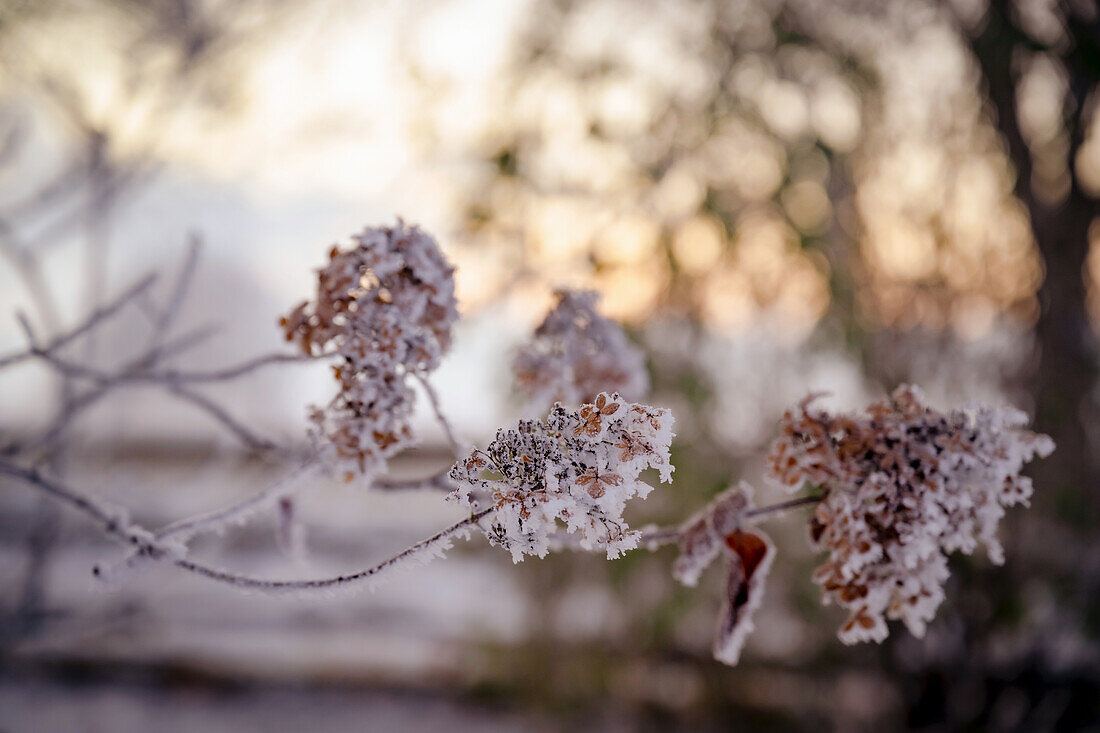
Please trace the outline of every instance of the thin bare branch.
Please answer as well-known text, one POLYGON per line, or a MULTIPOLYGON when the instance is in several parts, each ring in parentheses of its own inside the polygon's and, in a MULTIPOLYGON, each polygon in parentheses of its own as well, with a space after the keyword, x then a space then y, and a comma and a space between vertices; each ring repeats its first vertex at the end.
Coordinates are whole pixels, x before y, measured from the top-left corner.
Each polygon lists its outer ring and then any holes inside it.
MULTIPOLYGON (((639 541, 639 546, 653 552, 664 546, 677 543, 684 526, 663 527, 651 525, 641 529, 641 535, 639 541)), ((782 502, 748 510, 743 514, 745 518, 757 518, 770 516, 803 506, 819 503, 825 497, 822 495, 800 497, 782 502)), ((579 539, 562 531, 553 539, 557 548, 579 551, 586 550, 580 544, 579 539)))
POLYGON ((157 280, 159 276, 155 271, 147 274, 112 300, 94 310, 79 324, 75 328, 53 340, 44 347, 47 351, 55 351, 78 339, 95 328, 102 322, 110 318, 130 302, 149 289, 157 280))
MULTIPOLYGON (((41 359, 54 368, 72 377, 103 383, 121 384, 126 383, 155 383, 194 384, 223 382, 246 376, 266 366, 284 363, 303 363, 321 359, 328 355, 317 356, 292 353, 274 353, 251 358, 241 363, 213 370, 144 369, 112 373, 73 362, 36 348, 33 355, 41 359)), ((163 361, 163 352, 156 360, 163 361)))
POLYGON ((426 377, 418 372, 411 373, 423 387, 427 395, 434 414, 444 432, 455 459, 463 457, 464 450, 457 439, 450 423, 442 411, 441 404, 437 393, 426 377))
MULTIPOLYGON (((29 319, 26 314, 21 311, 16 311, 16 319, 26 339, 31 346, 31 350, 37 350, 37 338, 29 319)), ((2 367, 3 363, 0 363, 0 367, 2 367)))
POLYGON ((174 522, 155 532, 156 540, 176 539, 185 541, 199 533, 217 531, 231 524, 242 522, 253 514, 293 493, 295 489, 294 484, 311 470, 317 468, 315 455, 311 455, 298 467, 280 478, 270 486, 245 499, 225 508, 174 522))
POLYGON ((744 516, 750 518, 755 518, 780 513, 803 506, 820 503, 824 499, 824 494, 800 497, 786 501, 766 506, 756 508, 746 511, 744 516))
POLYGON ((642 534, 639 545, 652 551, 659 547, 677 542, 680 535, 680 527, 647 527, 642 529, 642 534))
MULTIPOLYGON (((271 505, 286 499, 296 492, 296 482, 311 469, 316 469, 316 454, 310 454, 299 466, 264 489, 227 507, 172 522, 153 533, 154 539, 159 542, 186 543, 197 534, 221 531, 231 524, 242 524, 256 513, 271 505)), ((134 568, 144 562, 150 561, 149 557, 138 551, 111 565, 97 565, 94 572, 100 578, 118 577, 123 571, 134 568)))
POLYGON ((177 317, 192 285, 203 243, 197 234, 192 233, 189 238, 188 247, 171 295, 165 305, 155 325, 155 334, 162 335, 169 330, 177 317))
POLYGON ((372 490, 387 491, 426 491, 451 492, 455 488, 448 476, 450 469, 450 465, 443 470, 428 477, 409 479, 385 479, 374 481, 371 485, 372 490))
MULTIPOLYGON (((639 547, 651 552, 655 551, 663 546, 676 543, 680 533, 680 527, 660 527, 651 525, 640 529, 639 547)), ((551 547, 556 550, 566 550, 580 552, 593 552, 597 550, 603 551, 603 548, 587 547, 582 546, 582 537, 577 534, 572 534, 562 529, 551 536, 551 547)))
POLYGON ((158 542, 153 534, 129 522, 124 511, 116 509, 61 484, 43 477, 40 473, 0 460, 0 472, 13 477, 82 512, 92 518, 106 534, 135 548, 139 554, 148 556, 152 559, 170 560, 176 566, 194 574, 241 589, 278 593, 333 590, 375 580, 387 572, 411 563, 430 561, 449 548, 457 536, 467 534, 492 510, 486 510, 467 517, 380 563, 359 571, 327 578, 295 580, 276 580, 257 578, 221 570, 174 555, 171 548, 158 542))
POLYGON ((329 354, 309 355, 298 353, 273 353, 251 358, 235 365, 207 371, 195 371, 166 370, 139 375, 135 375, 134 379, 141 381, 166 381, 176 383, 212 383, 232 380, 249 374, 261 368, 275 364, 312 362, 330 356, 329 354))
POLYGON ((129 375, 135 374, 156 364, 159 360, 184 351, 198 344, 213 332, 208 328, 200 328, 150 350, 125 365, 114 375, 62 361, 53 356, 47 357, 40 354, 47 362, 60 369, 68 376, 82 376, 97 382, 96 386, 76 396, 67 399, 40 438, 31 444, 30 450, 45 449, 48 453, 62 434, 73 426, 77 416, 111 393, 115 387, 126 384, 129 375), (66 374, 66 369, 73 370, 66 374))
POLYGON ((56 500, 75 508, 94 519, 108 533, 120 539, 128 539, 120 525, 120 517, 125 517, 125 511, 108 505, 94 498, 70 490, 58 483, 46 479, 35 469, 26 469, 4 460, 0 459, 0 473, 16 478, 36 487, 56 500))
POLYGON ((168 383, 167 388, 170 393, 197 406, 223 425, 248 447, 258 452, 270 451, 278 448, 275 443, 252 432, 253 431, 234 417, 224 408, 209 398, 180 384, 168 383))
MULTIPOLYGON (((59 316, 51 294, 42 273, 39 261, 28 248, 18 242, 10 225, 4 220, 0 218, 0 254, 9 259, 14 269, 21 279, 44 325, 53 334, 59 327, 59 316)), ((0 360, 1 367, 4 360, 0 360)))
POLYGON ((0 358, 0 368, 14 364, 44 353, 52 353, 71 343, 98 326, 99 324, 115 315, 118 311, 153 285, 157 278, 156 273, 150 273, 108 303, 92 311, 85 320, 69 331, 60 335, 41 347, 32 347, 26 350, 0 358))
POLYGON ((176 560, 174 564, 188 571, 218 582, 224 583, 238 589, 260 591, 274 594, 316 591, 330 591, 377 580, 381 575, 410 563, 425 563, 438 557, 452 546, 454 538, 460 535, 467 535, 491 510, 485 510, 462 520, 374 566, 355 572, 327 578, 296 580, 273 580, 253 577, 216 569, 184 559, 176 560))

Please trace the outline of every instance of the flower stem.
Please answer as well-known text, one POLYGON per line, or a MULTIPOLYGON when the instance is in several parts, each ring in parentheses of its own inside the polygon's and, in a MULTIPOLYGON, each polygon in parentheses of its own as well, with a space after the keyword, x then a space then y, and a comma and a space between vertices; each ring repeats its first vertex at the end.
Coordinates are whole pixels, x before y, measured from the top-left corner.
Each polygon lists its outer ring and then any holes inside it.
MULTIPOLYGON (((651 526, 642 530, 639 546, 644 547, 652 551, 664 546, 678 542, 682 526, 664 527, 651 526)), ((791 509, 818 503, 824 498, 824 494, 804 496, 774 504, 751 509, 746 511, 743 516, 747 518, 756 518, 784 512, 791 509)))
POLYGON ((277 594, 299 592, 335 590, 351 585, 373 580, 387 571, 408 563, 425 563, 439 556, 452 545, 453 538, 469 531, 492 510, 485 510, 462 520, 374 566, 355 572, 328 578, 297 580, 272 580, 237 574, 193 562, 185 558, 175 560, 174 564, 178 567, 206 578, 244 590, 251 590, 277 594))
MULTIPOLYGON (((278 593, 302 591, 334 590, 366 581, 371 581, 391 570, 410 563, 423 563, 435 558, 451 547, 454 538, 467 533, 493 510, 485 510, 471 515, 380 563, 362 570, 329 578, 294 580, 272 580, 233 573, 205 565, 174 554, 173 549, 162 544, 154 534, 129 521, 126 513, 43 476, 35 470, 23 468, 0 458, 0 473, 19 480, 80 511, 98 523, 104 533, 132 547, 136 553, 153 559, 169 562, 177 567, 205 578, 241 589, 278 593)), ((268 492, 263 492, 259 496, 268 499, 268 492)))
POLYGON ((786 511, 798 507, 819 503, 824 497, 824 495, 813 495, 809 496, 805 496, 766 506, 756 508, 746 511, 744 516, 753 518, 786 511))

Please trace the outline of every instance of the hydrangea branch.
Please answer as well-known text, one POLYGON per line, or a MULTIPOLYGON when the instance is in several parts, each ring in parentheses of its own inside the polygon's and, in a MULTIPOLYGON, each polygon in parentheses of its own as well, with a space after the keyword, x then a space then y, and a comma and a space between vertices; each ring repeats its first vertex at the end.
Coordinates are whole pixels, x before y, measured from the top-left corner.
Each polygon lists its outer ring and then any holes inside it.
MULTIPOLYGON (((688 523, 682 525, 661 527, 652 525, 641 528, 639 538, 639 547, 652 551, 678 542, 686 530, 688 523)), ((824 499, 824 495, 809 495, 746 510, 743 514, 744 519, 760 520, 784 513, 797 508, 818 504, 824 499)), ((552 546, 556 549, 587 550, 578 539, 563 532, 558 532, 552 539, 552 546)))
POLYGON ((383 478, 374 480, 371 486, 371 490, 386 491, 423 491, 452 492, 455 487, 449 476, 451 466, 449 465, 441 471, 426 477, 406 479, 383 478))
POLYGON ((441 402, 437 392, 426 377, 419 373, 414 372, 414 376, 424 389, 435 417, 442 429, 455 458, 460 457, 464 452, 461 444, 457 438, 449 421, 442 409, 441 402))
POLYGON ((80 511, 94 520, 106 534, 130 546, 140 555, 156 560, 167 561, 179 568, 207 579, 243 590, 259 591, 277 594, 316 591, 329 591, 368 583, 410 564, 422 564, 440 556, 453 545, 454 538, 467 535, 491 510, 486 510, 469 516, 375 565, 358 571, 325 578, 284 580, 259 578, 218 569, 189 559, 185 556, 186 548, 181 543, 165 541, 129 520, 128 513, 49 479, 34 470, 21 468, 0 458, 0 472, 17 479, 80 511))
POLYGON ((180 539, 186 540, 200 533, 218 531, 231 524, 242 522, 256 512, 292 494, 296 483, 306 477, 316 469, 316 455, 310 455, 297 468, 280 477, 270 486, 230 506, 194 517, 174 522, 156 531, 154 536, 157 540, 180 539))
POLYGON ((517 561, 565 548, 604 552, 610 560, 638 547, 653 550, 675 543, 679 551, 671 575, 692 587, 714 561, 725 567, 726 591, 714 643, 715 658, 735 665, 754 621, 777 549, 758 524, 794 509, 814 506, 807 523, 812 546, 828 555, 814 575, 825 603, 836 603, 850 614, 837 634, 844 643, 885 639, 892 619, 919 637, 943 600, 948 555, 985 546, 993 563, 1004 559, 995 533, 1007 507, 1027 502, 1033 487, 1021 473, 1025 464, 1054 450, 1050 438, 1027 431, 1027 417, 1016 410, 971 406, 944 413, 928 407, 918 389, 906 386, 860 413, 836 415, 814 407, 812 396, 785 414, 769 457, 770 478, 805 495, 758 507, 746 482, 721 492, 680 526, 630 529, 624 515, 628 502, 646 497, 654 488, 640 478, 644 470, 655 469, 663 483, 671 481, 672 414, 640 402, 649 388, 644 356, 618 326, 597 312, 594 292, 558 291, 558 302, 512 362, 516 382, 542 417, 499 430, 485 448, 463 449, 429 379, 450 346, 457 315, 453 270, 430 235, 399 220, 395 226, 365 229, 346 248, 334 247, 318 275, 316 294, 281 320, 285 337, 300 344, 302 355, 268 354, 210 371, 173 369, 165 362, 198 342, 205 333, 166 338, 194 278, 200 246, 193 240, 164 309, 149 308, 155 328, 143 353, 114 369, 86 365, 63 355, 64 347, 94 333, 130 303, 148 294, 154 277, 145 278, 43 346, 27 318, 20 317, 29 348, 0 360, 0 367, 38 358, 64 377, 63 404, 41 437, 5 452, 22 460, 0 459, 0 471, 87 515, 109 536, 131 547, 131 554, 112 567, 96 566, 96 574, 107 578, 151 562, 169 562, 185 571, 242 590, 271 592, 331 591, 370 583, 399 568, 441 556, 456 540, 478 530, 517 561), (312 451, 274 483, 242 500, 152 532, 131 521, 129 514, 20 464, 44 462, 80 413, 122 385, 149 384, 203 410, 256 452, 273 453, 276 446, 195 387, 244 377, 270 365, 330 358, 337 389, 330 403, 310 411, 312 451), (295 497, 303 479, 321 471, 383 491, 439 491, 470 512, 468 517, 374 566, 329 578, 284 580, 255 577, 209 566, 187 557, 192 537, 246 521, 262 509, 277 509, 277 544, 293 552, 303 534, 295 497), (419 382, 457 462, 445 471, 414 479, 384 478, 389 459, 415 442, 411 419, 417 394, 409 380, 419 382))
POLYGON ((241 589, 280 594, 319 591, 332 591, 372 582, 409 564, 423 564, 440 557, 453 546, 454 539, 462 535, 466 537, 491 510, 486 510, 461 520, 395 555, 371 567, 358 571, 326 578, 295 580, 275 580, 260 578, 219 570, 184 559, 175 560, 177 566, 206 578, 241 589))

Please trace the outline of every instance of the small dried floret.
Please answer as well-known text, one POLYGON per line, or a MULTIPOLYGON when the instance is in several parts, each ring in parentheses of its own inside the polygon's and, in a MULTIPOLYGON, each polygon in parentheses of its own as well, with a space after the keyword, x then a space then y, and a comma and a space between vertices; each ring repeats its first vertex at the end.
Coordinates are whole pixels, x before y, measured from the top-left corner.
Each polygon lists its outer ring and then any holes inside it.
POLYGON ((527 555, 545 556, 549 549, 550 538, 560 519, 569 533, 579 532, 581 547, 605 549, 609 560, 638 545, 639 532, 630 530, 622 516, 627 499, 646 496, 653 488, 638 477, 647 467, 657 469, 661 481, 670 481, 673 467, 669 456, 673 419, 668 411, 627 402, 617 394, 600 393, 593 402, 573 411, 557 403, 544 421, 520 421, 514 429, 502 429, 484 450, 478 449, 453 466, 449 476, 459 485, 449 498, 474 511, 493 509, 481 524, 491 543, 509 550, 517 563, 527 555))
POLYGON ((752 487, 743 482, 719 495, 704 509, 682 525, 679 534, 680 555, 673 565, 673 576, 685 585, 695 587, 703 570, 721 554, 729 558, 729 571, 725 598, 714 643, 714 657, 731 666, 738 662, 746 637, 754 629, 753 615, 763 599, 764 583, 775 555, 774 546, 766 535, 756 528, 748 529, 748 512, 752 507, 752 487))
POLYGON ((533 340, 519 349, 512 365, 518 387, 533 408, 539 411, 556 401, 571 405, 593 401, 599 392, 617 392, 629 400, 640 400, 646 397, 649 387, 644 354, 630 342, 620 326, 599 314, 595 307, 600 297, 596 292, 563 290, 556 291, 557 303, 535 332, 533 340))
POLYGON ((887 638, 887 619, 901 620, 914 635, 921 637, 944 597, 943 585, 948 576, 947 556, 956 551, 970 553, 983 543, 992 561, 1003 562, 1003 551, 996 537, 997 526, 1008 506, 1027 502, 1032 492, 1031 479, 1020 475, 1023 466, 1035 457, 1048 455, 1055 447, 1049 437, 1026 430, 1027 416, 1016 409, 973 406, 944 413, 926 407, 920 391, 903 385, 888 399, 870 406, 863 414, 835 416, 812 407, 810 398, 783 416, 781 438, 774 444, 769 457, 772 475, 794 489, 808 482, 827 490, 810 521, 810 540, 815 547, 829 552, 827 560, 815 571, 814 579, 822 588, 825 602, 832 601, 851 612, 838 635, 846 643, 887 638))
POLYGON ((370 478, 385 469, 387 459, 413 442, 410 423, 415 395, 405 382, 411 373, 423 374, 436 368, 451 342, 452 330, 457 318, 453 270, 430 235, 399 220, 395 227, 368 228, 353 237, 354 246, 345 250, 333 247, 328 264, 318 272, 317 299, 300 305, 281 321, 287 340, 298 340, 306 354, 334 353, 340 358, 333 368, 340 390, 328 406, 312 410, 313 435, 332 466, 349 481, 358 476, 370 478))
POLYGON ((370 379, 343 385, 343 389, 326 408, 315 408, 311 416, 313 426, 312 433, 324 464, 349 483, 359 475, 369 480, 385 469, 388 459, 411 445, 415 439, 409 426, 414 405, 414 393, 401 379, 391 374, 388 378, 370 379))

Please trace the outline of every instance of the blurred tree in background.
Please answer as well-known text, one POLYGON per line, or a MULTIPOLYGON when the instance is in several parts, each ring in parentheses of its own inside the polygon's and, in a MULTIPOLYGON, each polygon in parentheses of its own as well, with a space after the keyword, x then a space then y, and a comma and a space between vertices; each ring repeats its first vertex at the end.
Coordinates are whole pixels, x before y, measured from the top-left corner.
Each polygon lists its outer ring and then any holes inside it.
MULTIPOLYGON (((1098 675, 1091 652, 1060 657, 1055 645, 1095 649, 1098 619, 1095 530, 1097 515, 1093 331, 1096 255, 1090 261, 1100 177, 1094 92, 1100 71, 1098 11, 1092 4, 730 3, 654 4, 633 12, 625 3, 540 3, 511 86, 512 108, 490 128, 485 156, 497 169, 473 194, 467 220, 472 236, 523 242, 521 269, 593 285, 603 292, 613 313, 638 323, 655 349, 654 370, 677 414, 704 415, 716 405, 713 365, 675 354, 700 354, 711 335, 771 328, 785 339, 812 343, 842 335, 874 392, 904 380, 935 380, 957 399, 977 397, 961 372, 972 371, 1031 408, 1059 444, 1058 457, 1036 469, 1038 515, 1022 519, 1007 568, 961 568, 957 591, 967 598, 924 651, 908 638, 891 642, 878 658, 850 656, 895 675, 912 723, 1011 725, 1014 704, 1037 713, 1015 723, 1043 727, 1055 719, 1085 721, 1096 706, 1087 696, 1098 675), (971 346, 1007 333, 1014 345, 991 373, 971 346), (660 349, 670 330, 651 327, 657 310, 701 338, 660 349), (1047 622, 1036 620, 1036 576, 1055 607, 1047 622), (1022 644, 1023 629, 1054 624, 1022 644)), ((730 456, 760 450, 688 424, 678 460, 677 503, 696 505, 743 470, 730 456)), ((669 587, 663 611, 637 602, 642 590, 619 578, 639 627, 651 633, 683 608, 684 593, 669 587)), ((775 372, 761 381, 730 379, 725 388, 783 389, 775 372)), ((635 556, 623 564, 653 565, 653 558, 635 556)), ((837 663, 832 650, 822 651, 825 669, 837 663)))

